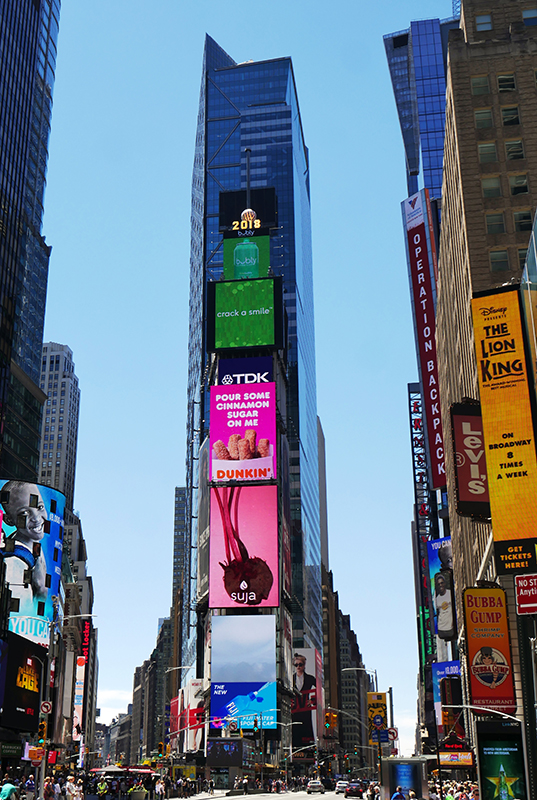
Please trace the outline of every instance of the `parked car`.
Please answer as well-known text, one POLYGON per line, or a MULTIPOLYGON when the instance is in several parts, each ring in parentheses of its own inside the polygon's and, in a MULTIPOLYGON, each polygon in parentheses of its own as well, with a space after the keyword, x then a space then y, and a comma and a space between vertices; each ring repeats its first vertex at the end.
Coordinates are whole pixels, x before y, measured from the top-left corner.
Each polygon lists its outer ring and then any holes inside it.
POLYGON ((362 798, 363 794, 363 786, 361 782, 357 781, 351 781, 347 786, 344 791, 345 797, 355 797, 362 798))
POLYGON ((346 788, 349 784, 349 781, 345 780, 338 780, 336 784, 335 792, 336 794, 340 793, 344 793, 346 788))
POLYGON ((309 780, 307 787, 307 793, 309 794, 315 792, 325 793, 325 788, 320 780, 309 780))

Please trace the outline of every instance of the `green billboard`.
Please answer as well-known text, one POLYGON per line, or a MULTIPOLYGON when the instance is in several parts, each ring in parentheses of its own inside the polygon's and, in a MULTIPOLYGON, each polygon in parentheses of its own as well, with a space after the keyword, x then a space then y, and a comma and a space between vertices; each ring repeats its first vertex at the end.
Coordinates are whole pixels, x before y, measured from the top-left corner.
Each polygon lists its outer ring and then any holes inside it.
POLYGON ((224 276, 226 280, 256 278, 263 278, 268 276, 270 260, 270 236, 254 236, 247 238, 226 238, 223 243, 224 251, 224 276))
POLYGON ((275 345, 275 320, 274 279, 265 279, 219 282, 214 284, 214 349, 243 348, 275 345))

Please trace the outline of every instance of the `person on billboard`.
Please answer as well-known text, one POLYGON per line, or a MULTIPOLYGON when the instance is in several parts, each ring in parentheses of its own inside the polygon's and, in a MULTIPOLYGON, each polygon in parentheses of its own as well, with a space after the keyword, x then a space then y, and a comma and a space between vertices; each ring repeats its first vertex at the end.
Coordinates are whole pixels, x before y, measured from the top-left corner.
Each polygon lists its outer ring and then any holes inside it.
POLYGON ((316 701, 316 678, 305 671, 307 657, 296 652, 292 660, 295 671, 293 675, 293 684, 294 694, 291 704, 291 710, 293 721, 300 722, 301 726, 296 726, 297 737, 304 746, 314 742, 313 717, 317 706, 316 701))
POLYGON ((24 572, 31 569, 31 585, 26 591, 26 599, 44 599, 47 595, 46 579, 47 569, 45 558, 39 547, 39 554, 35 556, 34 545, 40 543, 44 536, 47 517, 46 509, 37 485, 18 481, 9 481, 2 488, 1 497, 5 523, 17 529, 11 536, 15 543, 14 551, 6 551, 5 544, 0 551, 0 556, 6 560, 6 578, 8 583, 21 584, 13 594, 22 600, 24 596, 20 591, 24 582, 24 572))
POLYGON ((447 541, 443 540, 441 542, 442 545, 438 551, 438 558, 442 566, 441 569, 444 570, 453 570, 453 560, 452 545, 451 540, 447 541))
POLYGON ((450 573, 444 572, 440 572, 435 575, 435 599, 434 599, 437 618, 437 634, 439 638, 448 640, 453 638, 455 632, 454 627, 453 598, 451 588, 450 573))

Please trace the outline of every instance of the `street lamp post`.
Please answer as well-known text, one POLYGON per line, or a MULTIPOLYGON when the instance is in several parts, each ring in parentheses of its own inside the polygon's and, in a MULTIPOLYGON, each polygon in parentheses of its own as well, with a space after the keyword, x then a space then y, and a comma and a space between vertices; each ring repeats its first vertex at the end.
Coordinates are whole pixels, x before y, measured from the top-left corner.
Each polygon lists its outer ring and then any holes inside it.
POLYGON ((378 692, 378 678, 376 669, 372 670, 364 667, 348 667, 342 669, 341 672, 354 671, 363 671, 371 675, 374 675, 374 680, 375 692, 378 692))
MULTIPOLYGON (((293 755, 292 732, 291 730, 291 734, 289 748, 289 757, 286 761, 286 785, 288 781, 288 769, 289 761, 292 761, 293 755)), ((276 722, 277 725, 287 728, 296 725, 301 725, 301 722, 290 722, 288 723, 276 722)))

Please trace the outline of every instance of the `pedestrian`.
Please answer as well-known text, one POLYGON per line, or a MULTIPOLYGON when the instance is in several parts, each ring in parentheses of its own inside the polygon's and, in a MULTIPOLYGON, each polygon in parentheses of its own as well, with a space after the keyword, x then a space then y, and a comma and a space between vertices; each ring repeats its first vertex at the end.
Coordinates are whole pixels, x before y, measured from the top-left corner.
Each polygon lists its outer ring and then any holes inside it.
POLYGON ((11 798, 15 798, 18 800, 19 795, 17 787, 11 782, 11 778, 7 777, 3 780, 1 791, 0 789, 0 800, 10 800, 11 798))
POLYGON ((242 782, 243 794, 246 795, 248 794, 248 779, 246 775, 243 778, 242 782))
POLYGON ((406 799, 401 786, 397 786, 396 790, 393 795, 392 794, 391 800, 406 800, 406 799))
POLYGON ((66 800, 75 800, 76 793, 76 789, 75 778, 73 775, 69 775, 65 786, 66 796, 66 800))
POLYGON ((108 792, 108 786, 103 776, 102 776, 97 786, 97 794, 99 799, 104 800, 108 792))

